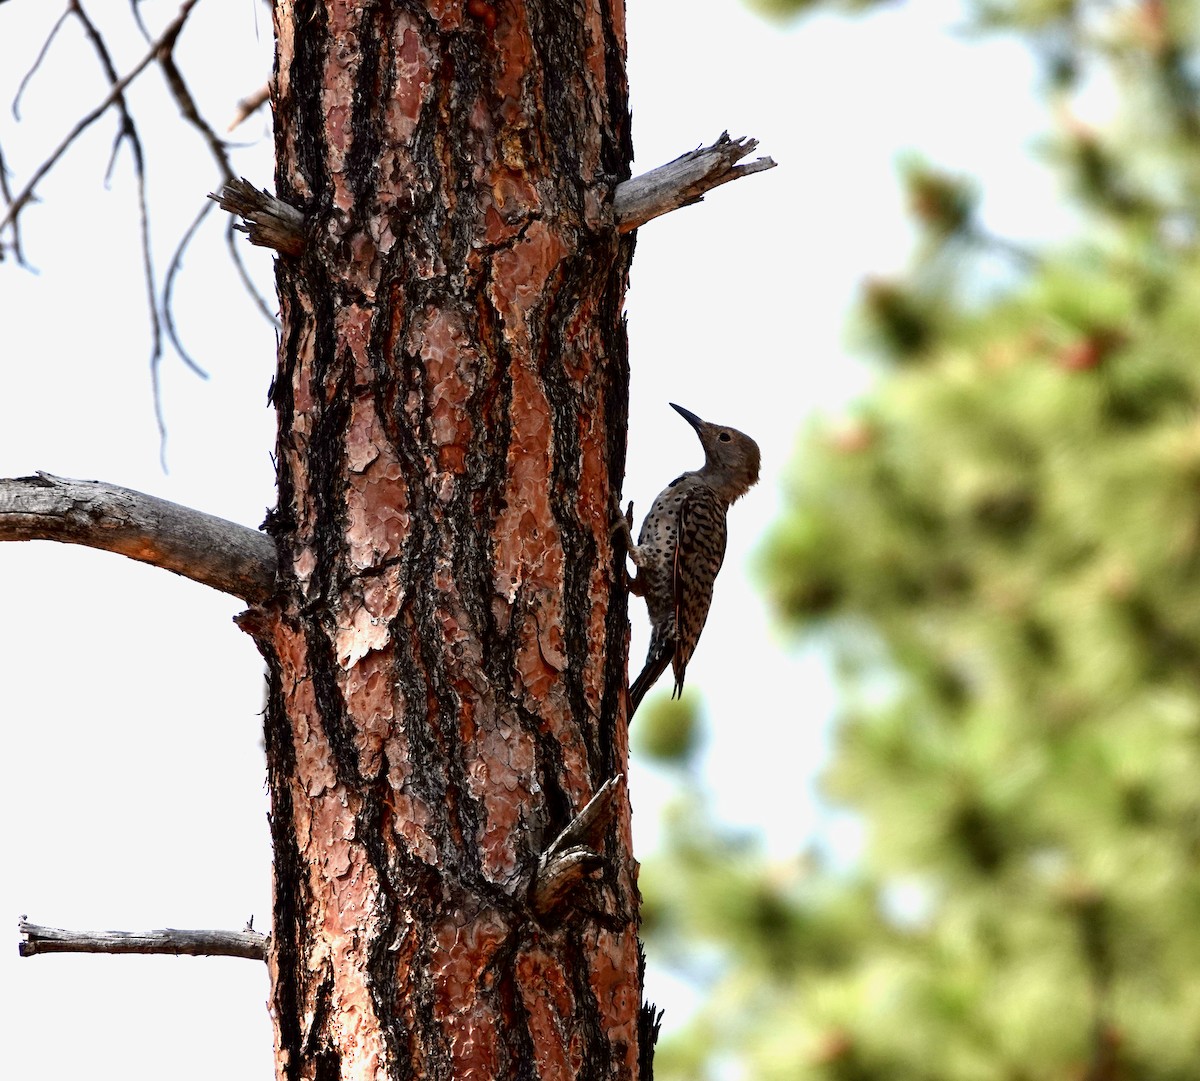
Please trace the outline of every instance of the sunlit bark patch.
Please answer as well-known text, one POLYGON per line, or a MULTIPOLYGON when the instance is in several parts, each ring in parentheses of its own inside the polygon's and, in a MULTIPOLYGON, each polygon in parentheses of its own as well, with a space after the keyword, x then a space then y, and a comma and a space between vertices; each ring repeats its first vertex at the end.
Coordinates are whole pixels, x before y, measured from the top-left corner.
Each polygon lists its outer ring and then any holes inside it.
POLYGON ((603 1014, 609 1021, 610 1027, 606 1034, 611 1044, 623 1053, 626 1076, 635 1077, 637 1058, 637 1024, 640 1001, 640 987, 627 965, 627 943, 624 936, 614 935, 608 931, 596 930, 595 935, 595 949, 589 952, 593 962, 589 973, 592 990, 603 1014))
POLYGON ((346 160, 354 140, 353 115, 355 96, 354 90, 361 57, 359 25, 364 9, 357 5, 336 3, 327 8, 329 46, 326 51, 321 86, 321 102, 326 115, 325 132, 328 171, 333 182, 334 205, 343 211, 347 211, 353 206, 353 196, 345 182, 346 160))
POLYGON ((529 1029, 538 1047, 544 1050, 542 1081, 577 1077, 583 1065, 583 1043, 576 1023, 576 1003, 559 961, 543 949, 535 947, 521 952, 516 963, 522 1003, 528 1016, 529 1029))
POLYGON ((366 654, 361 661, 344 672, 339 681, 347 714, 365 719, 353 734, 358 753, 357 772, 365 778, 377 777, 383 767, 384 748, 393 730, 394 708, 391 674, 395 659, 394 650, 389 643, 386 647, 366 654))
POLYGON ((433 953, 429 963, 439 1014, 444 1020, 444 1031, 456 1077, 478 1079, 498 1077, 501 1060, 500 1019, 485 975, 496 950, 507 938, 510 929, 497 914, 485 911, 474 917, 458 910, 433 927, 433 953))

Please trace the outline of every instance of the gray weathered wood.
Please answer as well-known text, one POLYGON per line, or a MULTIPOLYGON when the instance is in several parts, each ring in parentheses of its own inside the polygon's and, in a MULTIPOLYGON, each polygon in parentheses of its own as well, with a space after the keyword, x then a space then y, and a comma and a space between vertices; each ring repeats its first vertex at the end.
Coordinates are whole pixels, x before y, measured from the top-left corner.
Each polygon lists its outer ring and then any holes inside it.
POLYGON ((701 200, 706 192, 718 186, 751 174, 773 168, 777 164, 768 156, 743 165, 736 164, 758 147, 758 140, 745 137, 733 139, 724 131, 715 143, 686 153, 673 161, 618 185, 614 193, 614 216, 620 232, 628 232, 656 217, 701 200))
POLYGON ((229 956, 265 961, 268 937, 253 931, 197 930, 163 929, 135 932, 101 931, 80 932, 32 924, 23 919, 17 925, 23 938, 19 945, 19 955, 24 957, 53 953, 160 954, 202 956, 229 956))
POLYGON ((224 210, 243 219, 248 224, 234 227, 246 233, 251 243, 276 250, 283 254, 298 256, 303 252, 306 241, 306 220, 301 211, 263 189, 258 189, 244 178, 227 180, 218 193, 207 195, 224 210))
POLYGON ((103 549, 154 565, 256 604, 268 598, 275 589, 276 555, 274 542, 260 531, 136 491, 96 481, 76 480, 40 473, 32 477, 0 479, 0 541, 49 540, 103 549))

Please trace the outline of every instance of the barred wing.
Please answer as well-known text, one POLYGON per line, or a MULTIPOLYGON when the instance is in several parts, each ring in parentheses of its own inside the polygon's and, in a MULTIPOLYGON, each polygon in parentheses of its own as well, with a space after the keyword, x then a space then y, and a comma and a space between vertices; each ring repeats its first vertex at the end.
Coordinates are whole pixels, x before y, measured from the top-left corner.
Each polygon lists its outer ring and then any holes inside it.
POLYGON ((675 679, 675 695, 681 694, 687 665, 698 641, 709 611, 715 579, 723 561, 727 540, 726 505, 706 484, 697 484, 687 495, 680 507, 678 541, 675 552, 673 575, 675 630, 675 647, 672 663, 675 679))

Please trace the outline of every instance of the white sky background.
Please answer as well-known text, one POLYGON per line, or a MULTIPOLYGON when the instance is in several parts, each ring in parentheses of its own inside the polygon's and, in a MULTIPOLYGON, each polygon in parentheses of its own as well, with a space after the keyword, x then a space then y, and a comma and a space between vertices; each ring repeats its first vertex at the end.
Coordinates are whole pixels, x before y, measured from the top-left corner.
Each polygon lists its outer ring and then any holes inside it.
MULTIPOLYGON (((636 172, 729 132, 759 137, 780 168, 715 191, 706 201, 641 229, 628 299, 633 378, 627 497, 641 514, 668 479, 700 464, 698 441, 667 402, 752 433, 763 449, 763 481, 731 514, 731 543, 708 625, 688 678, 706 696, 710 725, 704 776, 722 820, 762 831, 767 851, 781 858, 809 843, 821 817, 811 794, 835 700, 819 649, 786 648, 747 572, 753 553, 779 511, 779 489, 801 426, 813 410, 835 411, 868 383, 844 345, 846 317, 864 275, 899 271, 911 247, 894 166, 898 151, 915 147, 939 165, 989 178, 983 215, 991 230, 1022 240, 1055 231, 1055 190, 1026 152, 1044 116, 1032 98, 1033 66, 1015 42, 968 43, 947 33, 960 13, 951 0, 925 0, 864 19, 814 18, 784 32, 729 1, 631 0, 628 23, 636 172)), ((106 553, 43 543, 0 545, 0 811, 7 826, 0 894, 0 1047, 11 1076, 255 1079, 272 1075, 266 971, 244 960, 51 956, 17 960, 16 917, 68 928, 224 927, 270 929, 269 854, 261 745, 262 660, 230 619, 242 605, 193 583, 106 553)), ((42 203, 23 214, 25 252, 40 274, 0 264, 0 476, 44 471, 123 484, 255 526, 273 500, 273 418, 265 402, 274 362, 274 333, 244 297, 226 256, 217 211, 190 249, 176 290, 179 330, 212 379, 201 383, 168 351, 162 366, 170 474, 161 472, 147 365, 148 335, 129 151, 122 151, 110 191, 101 182, 116 120, 106 116, 38 188, 42 203)), ((204 2, 180 40, 180 64, 209 115, 223 120, 269 70, 270 24, 260 4, 204 2)), ((199 140, 176 119, 155 70, 131 94, 146 143, 159 280, 174 244, 218 176, 199 140)), ((105 95, 103 75, 71 23, 24 95, 23 124, 0 115, 0 139, 17 189, 80 115, 105 95)), ((0 96, 3 107, 61 7, 24 0, 0 6, 0 96)), ((655 845, 657 809, 670 790, 653 770, 634 767, 631 782, 639 855, 655 845)), ((89 9, 109 28, 122 72, 145 48, 128 30, 127 3, 94 0, 89 9)), ((647 996, 668 1007, 667 1028, 683 1020, 693 995, 665 972, 651 971, 647 996)), ((270 186, 269 140, 235 158, 236 169, 270 186)), ((644 605, 632 601, 634 667, 645 655, 644 605)), ((173 15, 176 6, 153 0, 142 5, 152 29, 173 15)), ((249 141, 267 130, 261 114, 234 134, 249 141)), ((245 248, 269 288, 269 256, 245 248)))

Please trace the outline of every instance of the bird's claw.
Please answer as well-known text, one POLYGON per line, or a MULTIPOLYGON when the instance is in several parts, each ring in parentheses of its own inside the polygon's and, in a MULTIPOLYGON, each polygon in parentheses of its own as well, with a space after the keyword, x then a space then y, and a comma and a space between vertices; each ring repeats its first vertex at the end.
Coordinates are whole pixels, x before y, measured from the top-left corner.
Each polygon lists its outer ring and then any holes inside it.
POLYGON ((610 539, 615 538, 619 532, 623 534, 628 548, 632 548, 634 544, 632 536, 633 510, 634 503, 630 501, 624 514, 620 514, 619 503, 617 507, 617 516, 612 525, 610 532, 610 539))

